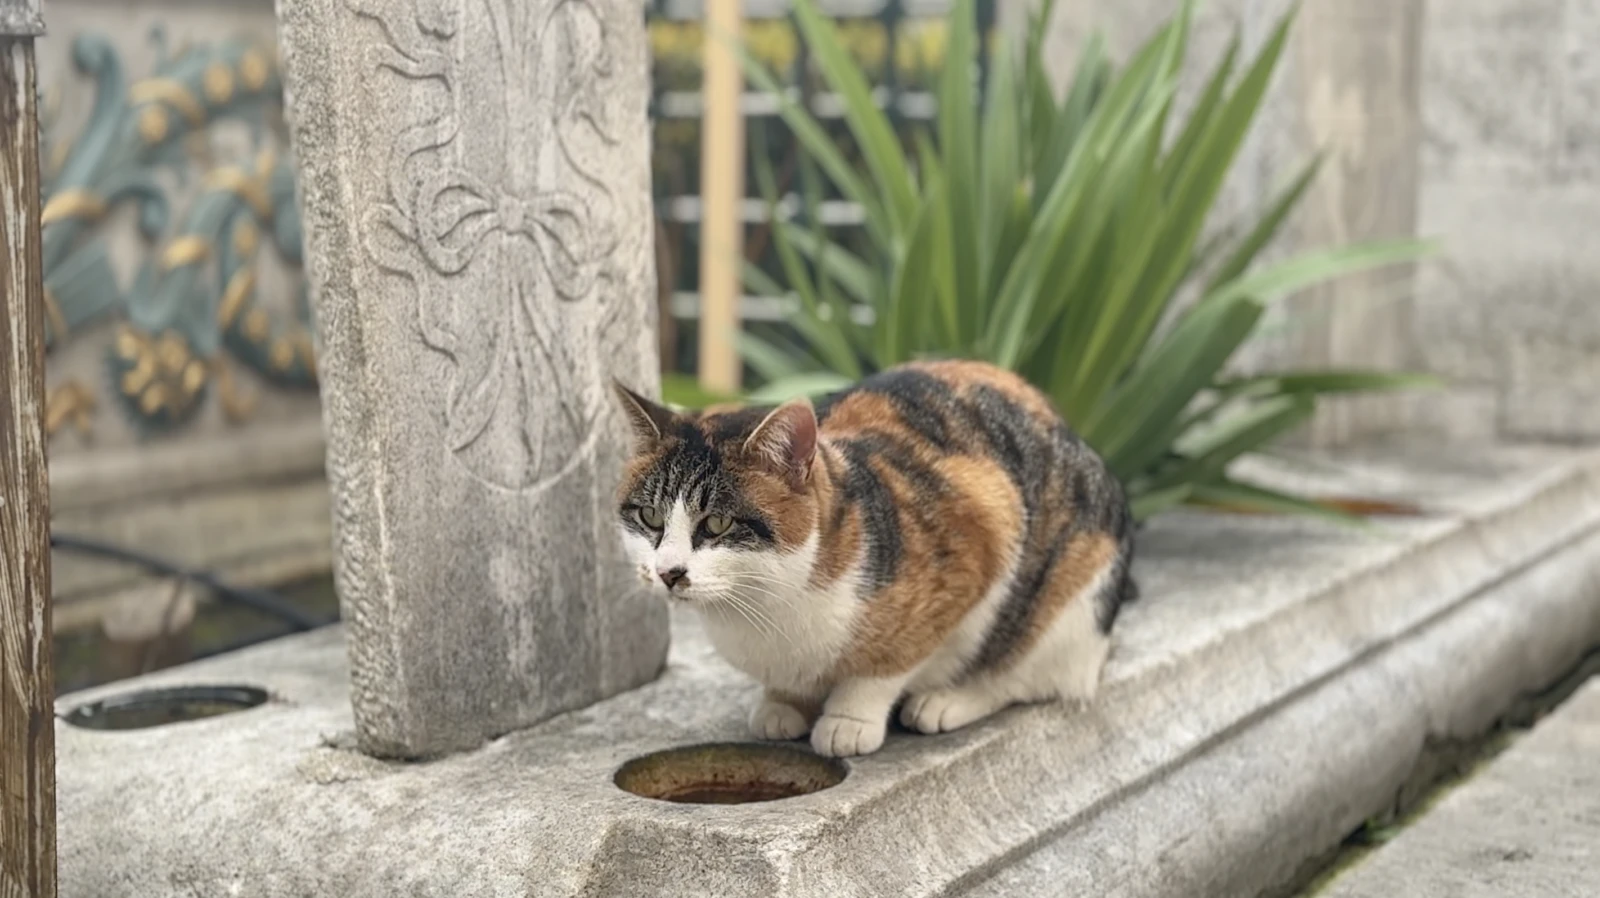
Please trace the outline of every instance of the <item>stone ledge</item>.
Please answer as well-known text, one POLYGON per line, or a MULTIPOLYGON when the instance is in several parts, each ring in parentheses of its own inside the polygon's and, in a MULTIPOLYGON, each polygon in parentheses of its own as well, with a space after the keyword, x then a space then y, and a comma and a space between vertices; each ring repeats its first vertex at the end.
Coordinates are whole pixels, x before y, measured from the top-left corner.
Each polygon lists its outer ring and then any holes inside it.
POLYGON ((74 696, 72 704, 150 684, 241 682, 268 686, 277 700, 251 712, 155 729, 110 733, 58 726, 61 895, 483 895, 994 895, 1093 892, 1108 895, 1243 896, 1283 882, 1304 859, 1325 850, 1388 798, 1430 735, 1466 735, 1483 728, 1517 692, 1543 684, 1600 636, 1600 455, 1552 449, 1476 449, 1445 456, 1426 447, 1346 456, 1325 472, 1263 471, 1307 489, 1415 499, 1430 513, 1368 536, 1302 521, 1177 513, 1144 535, 1138 572, 1146 598, 1127 609, 1101 700, 1083 714, 1050 707, 1015 709, 968 730, 936 737, 894 734, 880 754, 854 761, 844 783, 820 793, 762 805, 692 806, 650 801, 618 791, 610 776, 625 759, 675 745, 740 738, 754 687, 715 658, 693 620, 675 619, 670 667, 656 683, 449 759, 418 765, 383 764, 353 753, 343 645, 337 628, 74 696))

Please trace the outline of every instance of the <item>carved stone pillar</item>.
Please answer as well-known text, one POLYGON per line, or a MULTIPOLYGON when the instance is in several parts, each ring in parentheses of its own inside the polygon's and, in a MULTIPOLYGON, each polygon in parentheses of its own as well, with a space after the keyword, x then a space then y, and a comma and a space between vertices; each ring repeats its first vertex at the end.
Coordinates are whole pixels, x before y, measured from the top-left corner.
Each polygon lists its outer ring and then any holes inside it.
POLYGON ((291 137, 299 164, 309 269, 317 315, 336 542, 335 572, 349 633, 355 715, 362 747, 377 755, 417 757, 459 749, 648 681, 664 664, 668 620, 621 558, 612 494, 625 446, 625 428, 605 386, 613 375, 644 391, 658 386, 648 152, 646 48, 641 8, 623 0, 301 0, 280 5, 291 137))

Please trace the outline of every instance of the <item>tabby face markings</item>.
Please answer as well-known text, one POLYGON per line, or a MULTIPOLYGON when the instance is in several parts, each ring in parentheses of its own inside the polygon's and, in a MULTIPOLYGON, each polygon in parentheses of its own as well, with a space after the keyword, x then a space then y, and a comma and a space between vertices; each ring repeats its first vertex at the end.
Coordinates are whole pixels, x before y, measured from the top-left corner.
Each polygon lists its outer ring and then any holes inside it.
POLYGON ((770 594, 774 586, 792 578, 791 565, 765 532, 765 525, 753 518, 741 518, 732 508, 720 511, 695 503, 692 489, 670 497, 670 505, 662 498, 652 498, 656 504, 641 507, 655 509, 666 506, 659 529, 648 525, 658 517, 630 509, 631 500, 624 503, 620 520, 624 547, 643 579, 668 599, 695 604, 739 601, 770 594))
POLYGON ((618 523, 624 547, 639 576, 653 591, 674 601, 703 605, 726 603, 748 605, 773 593, 775 585, 795 580, 792 561, 779 543, 770 511, 750 492, 746 469, 751 462, 739 450, 741 440, 717 431, 719 425, 670 414, 640 397, 624 395, 634 404, 635 454, 619 490, 618 523))

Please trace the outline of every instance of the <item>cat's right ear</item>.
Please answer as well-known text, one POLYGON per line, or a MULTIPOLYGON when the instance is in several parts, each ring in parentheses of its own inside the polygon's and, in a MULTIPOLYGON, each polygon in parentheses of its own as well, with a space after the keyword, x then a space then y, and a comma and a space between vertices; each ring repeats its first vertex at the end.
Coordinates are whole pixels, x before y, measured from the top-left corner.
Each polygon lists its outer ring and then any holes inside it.
POLYGON ((650 446, 671 429, 675 414, 669 409, 635 392, 613 377, 612 382, 613 391, 627 416, 637 447, 650 446))

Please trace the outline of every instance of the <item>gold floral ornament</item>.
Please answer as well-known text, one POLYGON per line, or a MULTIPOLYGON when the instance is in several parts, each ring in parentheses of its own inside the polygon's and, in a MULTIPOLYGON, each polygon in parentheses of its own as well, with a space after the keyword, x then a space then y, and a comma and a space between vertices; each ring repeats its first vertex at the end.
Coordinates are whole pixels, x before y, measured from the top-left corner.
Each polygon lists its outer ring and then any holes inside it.
POLYGON ((77 220, 87 223, 92 223, 104 216, 108 208, 106 201, 96 193, 85 188, 67 188, 55 192, 50 198, 41 213, 41 225, 46 226, 63 220, 77 220))
POLYGON ((248 394, 241 390, 234 378, 232 368, 224 356, 220 355, 211 360, 210 369, 216 380, 218 388, 218 395, 225 417, 230 423, 237 424, 247 421, 254 412, 258 398, 255 394, 248 394))
POLYGON ((119 330, 116 340, 116 356, 125 366, 117 383, 118 389, 147 417, 163 416, 170 420, 182 419, 195 404, 208 380, 207 364, 193 355, 185 338, 175 331, 166 331, 158 335, 151 335, 130 324, 124 324, 119 330))
POLYGON ((241 56, 238 65, 240 78, 246 89, 252 92, 259 92, 266 85, 271 73, 271 65, 263 52, 257 48, 247 49, 241 56))
POLYGON ((45 428, 48 437, 53 437, 69 424, 85 438, 93 436, 91 416, 96 407, 96 400, 91 390, 80 381, 73 379, 52 390, 47 398, 45 428))
POLYGON ((233 98, 235 89, 235 80, 233 72, 223 62, 213 60, 204 71, 202 78, 203 89, 207 100, 213 105, 219 106, 227 103, 233 98))
POLYGON ((190 128, 202 128, 208 119, 205 106, 184 83, 169 77, 153 77, 134 83, 129 90, 129 101, 135 108, 141 107, 137 120, 139 133, 147 145, 160 144, 174 134, 171 114, 175 112, 182 117, 190 128))

